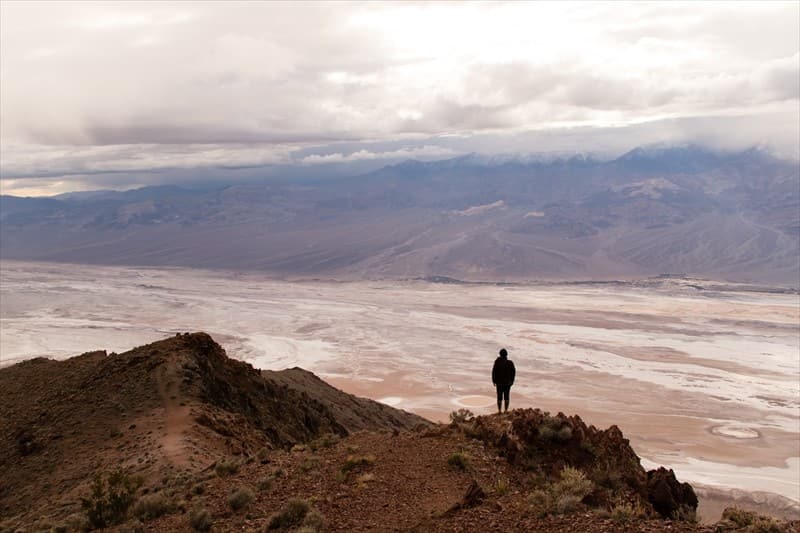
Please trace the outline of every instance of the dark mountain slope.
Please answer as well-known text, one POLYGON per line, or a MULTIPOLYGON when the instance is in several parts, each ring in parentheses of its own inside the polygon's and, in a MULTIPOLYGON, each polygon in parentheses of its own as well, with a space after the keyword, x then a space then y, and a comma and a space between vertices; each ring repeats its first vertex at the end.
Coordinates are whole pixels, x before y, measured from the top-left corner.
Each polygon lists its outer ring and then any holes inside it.
POLYGON ((386 429, 407 429, 420 424, 427 424, 427 421, 416 415, 364 398, 357 397, 343 392, 329 385, 312 373, 303 369, 297 367, 280 371, 262 371, 262 375, 268 380, 307 395, 311 399, 323 405, 332 412, 336 420, 350 432, 363 430, 386 429))

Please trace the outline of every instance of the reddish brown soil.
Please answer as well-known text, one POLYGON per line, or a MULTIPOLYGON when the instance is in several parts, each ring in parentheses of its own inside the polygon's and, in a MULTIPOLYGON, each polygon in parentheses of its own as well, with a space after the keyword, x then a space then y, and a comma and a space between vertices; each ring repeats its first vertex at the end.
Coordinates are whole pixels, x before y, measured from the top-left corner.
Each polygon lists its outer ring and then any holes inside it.
MULTIPOLYGON (((244 466, 237 476, 225 478, 212 478, 204 481, 204 495, 185 494, 187 509, 202 506, 210 511, 214 519, 214 531, 261 531, 268 524, 270 516, 289 500, 299 498, 312 502, 324 517, 325 529, 333 531, 534 531, 592 532, 617 531, 714 531, 711 527, 659 520, 639 521, 632 524, 619 524, 588 508, 570 515, 537 518, 527 501, 533 476, 512 466, 479 441, 467 438, 458 430, 444 426, 394 434, 388 432, 364 432, 355 434, 326 449, 271 453, 269 464, 252 463, 244 466), (482 504, 447 514, 450 508, 459 502, 474 479, 487 494, 482 504), (245 510, 233 512, 226 501, 230 493, 240 487, 250 488, 257 496, 245 510), (342 468, 350 456, 374 456, 372 464, 359 466, 343 476, 342 468), (469 465, 463 472, 448 465, 448 457, 456 451, 468 455, 469 465), (268 490, 258 490, 259 482, 277 470, 283 471, 268 490), (497 492, 498 480, 508 480, 508 493, 497 492)), ((186 530, 190 529, 188 513, 172 515, 146 525, 149 531, 186 530)))

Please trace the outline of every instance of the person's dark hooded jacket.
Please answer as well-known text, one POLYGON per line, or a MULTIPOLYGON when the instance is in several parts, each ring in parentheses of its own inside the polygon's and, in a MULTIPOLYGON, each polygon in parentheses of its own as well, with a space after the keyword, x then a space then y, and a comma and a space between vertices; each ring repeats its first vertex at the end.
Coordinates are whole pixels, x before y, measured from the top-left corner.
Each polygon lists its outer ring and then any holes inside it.
POLYGON ((500 356, 495 360, 492 372, 492 381, 494 385, 513 385, 515 377, 515 367, 512 361, 507 358, 507 356, 500 356))

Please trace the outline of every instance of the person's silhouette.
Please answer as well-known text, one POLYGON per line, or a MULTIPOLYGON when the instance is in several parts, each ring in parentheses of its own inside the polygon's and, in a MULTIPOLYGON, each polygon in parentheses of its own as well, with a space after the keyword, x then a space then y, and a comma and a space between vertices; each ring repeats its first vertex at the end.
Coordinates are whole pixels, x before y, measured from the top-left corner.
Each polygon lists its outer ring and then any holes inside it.
POLYGON ((515 376, 515 367, 512 361, 507 358, 507 350, 502 348, 499 352, 499 357, 495 360, 492 372, 492 381, 496 388, 497 392, 497 401, 498 413, 501 413, 501 404, 504 402, 505 411, 507 412, 509 404, 510 389, 514 382, 515 376))

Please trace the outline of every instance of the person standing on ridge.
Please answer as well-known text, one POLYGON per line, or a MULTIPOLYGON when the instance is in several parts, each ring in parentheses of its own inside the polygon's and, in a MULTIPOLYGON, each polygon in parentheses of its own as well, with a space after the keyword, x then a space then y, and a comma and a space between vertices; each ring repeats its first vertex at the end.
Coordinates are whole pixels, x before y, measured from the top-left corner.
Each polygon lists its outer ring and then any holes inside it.
POLYGON ((512 361, 507 358, 507 350, 502 348, 499 352, 499 357, 495 360, 492 372, 492 381, 496 388, 497 392, 497 401, 498 413, 501 413, 501 403, 504 401, 505 412, 508 412, 510 389, 514 382, 515 376, 515 367, 512 361))

